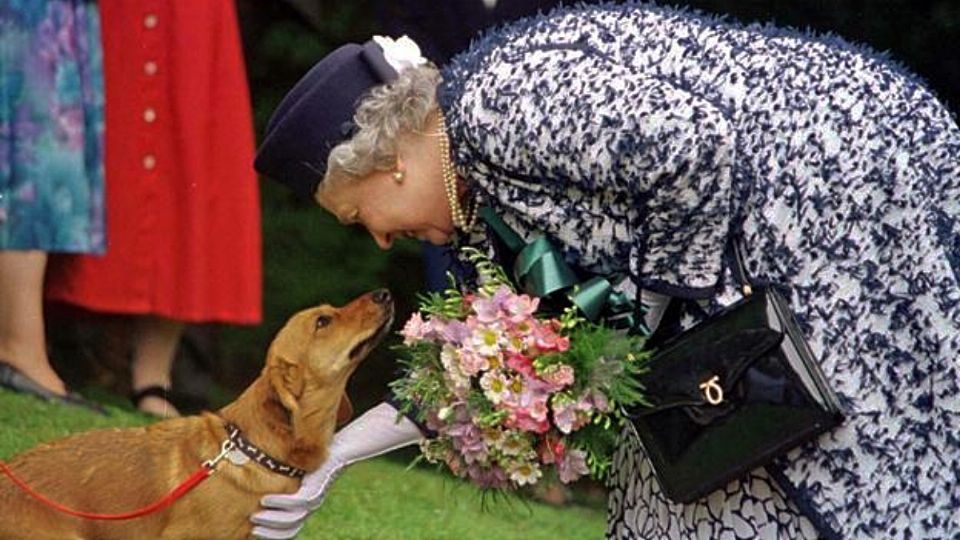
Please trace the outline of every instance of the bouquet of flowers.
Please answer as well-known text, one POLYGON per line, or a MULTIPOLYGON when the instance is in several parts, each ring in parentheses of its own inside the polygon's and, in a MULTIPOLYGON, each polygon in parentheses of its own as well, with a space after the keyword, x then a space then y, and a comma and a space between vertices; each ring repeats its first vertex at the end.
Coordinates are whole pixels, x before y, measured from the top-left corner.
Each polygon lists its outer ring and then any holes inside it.
POLYGON ((539 312, 540 300, 515 291, 502 269, 479 252, 468 248, 467 257, 477 266, 479 287, 474 291, 462 291, 453 284, 443 292, 422 296, 420 311, 412 315, 401 331, 404 341, 398 348, 407 369, 406 376, 393 383, 393 390, 404 412, 414 412, 437 435, 422 442, 422 457, 485 488, 512 489, 537 483, 544 474, 555 474, 566 484, 586 475, 601 480, 608 474, 618 434, 626 419, 625 408, 646 402, 638 378, 648 354, 642 351, 643 340, 582 319, 571 306, 553 318, 539 312))

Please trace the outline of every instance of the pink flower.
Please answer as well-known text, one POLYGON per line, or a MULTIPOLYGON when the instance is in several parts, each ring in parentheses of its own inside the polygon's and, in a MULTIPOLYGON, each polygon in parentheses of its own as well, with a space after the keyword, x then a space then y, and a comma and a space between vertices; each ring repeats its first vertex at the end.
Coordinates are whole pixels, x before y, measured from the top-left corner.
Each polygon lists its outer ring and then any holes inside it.
POLYGON ((553 420, 559 431, 565 434, 578 430, 590 422, 594 408, 589 399, 584 396, 577 400, 573 400, 563 395, 556 395, 551 401, 551 406, 553 413, 553 420))
POLYGON ((586 453, 578 449, 574 449, 567 452, 557 464, 557 468, 561 482, 566 483, 573 482, 590 471, 586 464, 586 453))
POLYGON ((529 415, 534 419, 538 421, 545 421, 549 411, 547 405, 547 399, 546 396, 534 400, 527 409, 529 415))
POLYGON ((574 426, 577 420, 574 403, 563 399, 552 399, 553 418, 554 422, 560 432, 568 434, 574 431, 574 426))
POLYGON ((548 431, 550 427, 549 421, 545 417, 539 420, 533 417, 530 412, 524 409, 514 409, 505 421, 505 425, 509 428, 514 429, 537 433, 544 433, 548 431))
POLYGON ((569 349, 569 338, 562 336, 557 333, 558 328, 556 329, 550 324, 542 324, 533 329, 534 345, 543 352, 564 352, 569 349))
POLYGON ((515 371, 527 377, 534 377, 535 375, 532 360, 521 353, 516 352, 512 353, 509 353, 506 360, 506 365, 515 371))
POLYGON ((521 295, 512 295, 506 298, 502 305, 502 308, 507 319, 514 324, 518 324, 533 316, 539 304, 539 299, 523 294, 521 295))
POLYGON ((455 449, 459 451, 465 463, 469 464, 476 463, 484 463, 487 461, 488 451, 486 445, 483 440, 482 431, 470 420, 455 424, 446 430, 446 435, 450 436, 455 449))
POLYGON ((499 307, 492 298, 488 298, 478 297, 472 306, 474 312, 478 321, 482 323, 491 323, 498 320, 500 311, 499 307))
POLYGON ((437 340, 446 332, 447 328, 450 323, 445 319, 431 316, 427 321, 424 335, 424 339, 437 340))
POLYGON ((423 339, 430 329, 429 324, 424 321, 419 312, 415 312, 407 321, 400 333, 404 338, 404 345, 408 346, 423 339))
POLYGON ((541 462, 545 464, 549 464, 556 463, 563 459, 566 450, 566 446, 562 438, 557 437, 555 434, 546 434, 542 440, 538 452, 541 462))
POLYGON ((593 390, 590 398, 593 404, 596 409, 602 412, 610 412, 610 406, 607 398, 605 394, 598 390, 593 390))
POLYGON ((495 322, 503 316, 504 305, 515 295, 507 286, 501 286, 494 292, 493 296, 487 297, 478 295, 471 306, 478 319, 481 323, 491 323, 495 322))
POLYGON ((569 365, 565 364, 551 365, 539 375, 542 379, 555 386, 559 390, 574 383, 574 369, 569 365))
POLYGON ((576 405, 576 409, 577 411, 588 415, 594 411, 594 405, 592 400, 589 396, 585 394, 578 401, 576 405))
POLYGON ((471 332, 467 325, 463 322, 454 320, 447 323, 438 333, 443 340, 452 344, 462 345, 467 339, 471 332))
POLYGON ((489 365, 487 358, 480 354, 474 351, 466 349, 460 350, 460 368, 463 373, 469 376, 474 376, 487 369, 489 365))
POLYGON ((501 466, 494 465, 486 467, 482 467, 475 465, 471 465, 468 470, 468 474, 471 479, 482 488, 489 488, 498 489, 506 487, 507 483, 507 474, 501 466))

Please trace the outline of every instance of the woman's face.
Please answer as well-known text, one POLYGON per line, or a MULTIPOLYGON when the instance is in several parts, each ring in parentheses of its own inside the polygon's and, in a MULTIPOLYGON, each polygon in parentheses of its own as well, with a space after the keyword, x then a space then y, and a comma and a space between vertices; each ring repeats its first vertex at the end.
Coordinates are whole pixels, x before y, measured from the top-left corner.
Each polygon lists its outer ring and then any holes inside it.
MULTIPOLYGON (((392 171, 375 171, 364 177, 345 181, 319 192, 317 199, 320 205, 333 214, 344 224, 358 224, 363 225, 382 249, 389 249, 396 238, 405 237, 427 241, 436 245, 450 243, 454 230, 444 185, 440 161, 439 138, 435 136, 408 134, 399 138, 397 170, 403 173, 403 182, 397 182, 392 171)), ((434 133, 436 129, 429 129, 426 133, 434 133)))

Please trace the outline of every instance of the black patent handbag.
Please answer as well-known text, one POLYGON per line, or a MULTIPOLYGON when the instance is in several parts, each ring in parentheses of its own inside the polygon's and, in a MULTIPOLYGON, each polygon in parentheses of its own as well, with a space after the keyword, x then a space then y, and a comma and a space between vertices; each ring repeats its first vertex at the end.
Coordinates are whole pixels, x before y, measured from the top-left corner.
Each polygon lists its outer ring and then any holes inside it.
MULTIPOLYGON (((653 406, 635 411, 631 419, 663 492, 674 502, 689 503, 702 497, 840 424, 843 418, 839 404, 802 335, 787 302, 775 289, 744 286, 744 298, 665 342, 653 354, 643 381, 653 406)), ((747 281, 738 247, 734 241, 734 253, 740 276, 747 281)))

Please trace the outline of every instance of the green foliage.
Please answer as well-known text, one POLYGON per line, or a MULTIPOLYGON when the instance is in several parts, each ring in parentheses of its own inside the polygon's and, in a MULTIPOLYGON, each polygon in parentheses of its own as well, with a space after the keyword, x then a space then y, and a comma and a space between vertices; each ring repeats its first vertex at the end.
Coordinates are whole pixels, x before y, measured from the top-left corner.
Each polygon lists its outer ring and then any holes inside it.
POLYGON ((462 252, 467 260, 475 267, 480 285, 479 290, 488 295, 493 295, 498 288, 505 286, 512 290, 516 290, 503 268, 491 260, 488 255, 475 248, 467 246, 462 248, 462 252))
POLYGON ((559 317, 561 328, 565 333, 570 333, 576 326, 587 323, 587 319, 582 316, 582 312, 575 305, 570 305, 565 308, 559 317))
POLYGON ((442 376, 443 368, 439 361, 440 347, 436 344, 421 341, 407 346, 395 346, 391 348, 400 354, 399 362, 405 375, 392 381, 389 385, 400 405, 400 412, 407 414, 416 412, 418 420, 422 421, 426 419, 426 409, 418 409, 418 401, 433 403, 448 401, 450 393, 442 376))
POLYGON ((442 292, 431 292, 417 295, 420 303, 420 312, 427 315, 448 319, 458 319, 466 315, 466 311, 462 294, 455 288, 451 286, 442 292))
POLYGON ((612 429, 614 425, 623 426, 623 418, 619 416, 613 424, 608 417, 603 421, 610 424, 605 426, 600 423, 591 423, 569 435, 570 447, 583 450, 586 455, 586 462, 592 478, 599 480, 607 479, 613 463, 612 457, 618 446, 620 429, 612 429))
POLYGON ((476 415, 476 423, 481 427, 487 428, 500 425, 509 415, 507 411, 495 409, 492 403, 486 398, 482 392, 475 388, 473 388, 468 396, 469 409, 476 415))

